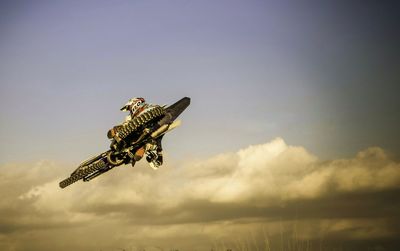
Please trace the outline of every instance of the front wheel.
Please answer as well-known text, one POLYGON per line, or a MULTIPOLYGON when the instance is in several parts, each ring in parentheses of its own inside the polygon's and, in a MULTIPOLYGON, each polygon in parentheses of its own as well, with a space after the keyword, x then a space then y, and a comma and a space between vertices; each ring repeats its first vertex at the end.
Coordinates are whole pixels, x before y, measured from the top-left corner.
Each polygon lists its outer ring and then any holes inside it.
POLYGON ((80 180, 94 172, 108 168, 109 168, 109 166, 104 159, 99 159, 87 165, 80 167, 80 169, 75 172, 69 177, 59 183, 60 188, 64 188, 74 183, 79 180, 80 180))

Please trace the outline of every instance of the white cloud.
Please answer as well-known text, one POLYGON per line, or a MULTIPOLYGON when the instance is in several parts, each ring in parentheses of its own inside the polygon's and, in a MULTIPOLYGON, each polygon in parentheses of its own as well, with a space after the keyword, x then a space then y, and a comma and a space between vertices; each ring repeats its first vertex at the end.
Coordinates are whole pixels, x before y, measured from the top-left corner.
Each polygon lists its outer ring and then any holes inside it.
MULTIPOLYGON (((166 166, 158 171, 146 170, 143 165, 134 168, 128 167, 120 167, 88 183, 76 183, 64 190, 60 190, 57 186, 58 177, 53 176, 47 177, 50 181, 34 186, 24 193, 19 195, 19 199, 24 200, 36 198, 34 204, 36 208, 56 210, 62 210, 76 208, 83 208, 89 205, 116 205, 120 204, 155 205, 159 208, 167 208, 178 205, 188 200, 204 200, 214 203, 242 203, 255 200, 260 205, 269 205, 273 202, 283 202, 298 199, 306 199, 323 197, 328 194, 333 194, 358 191, 373 191, 400 187, 400 164, 390 160, 381 148, 370 148, 357 154, 355 158, 322 162, 302 147, 289 146, 280 137, 268 143, 250 146, 235 153, 221 154, 210 159, 193 163, 186 163, 181 167, 174 168, 166 166)), ((18 176, 25 180, 39 179, 44 173, 53 171, 55 164, 45 165, 41 162, 27 172, 25 177, 21 172, 18 176)))
MULTIPOLYGON (((250 146, 233 153, 223 153, 208 159, 184 163, 180 166, 164 166, 155 172, 142 163, 134 167, 120 167, 88 183, 80 182, 61 190, 57 183, 74 168, 61 167, 52 162, 42 161, 32 165, 9 164, 0 167, 2 175, 0 181, 1 194, 0 211, 0 229, 4 234, 3 241, 8 241, 12 238, 28 238, 24 232, 39 228, 46 232, 56 229, 68 237, 74 236, 74 231, 91 231, 85 238, 98 238, 108 232, 116 233, 108 240, 98 240, 105 245, 113 245, 121 239, 128 245, 130 237, 140 243, 157 242, 157 238, 162 239, 161 243, 172 243, 185 234, 193 240, 205 240, 214 236, 227 236, 227 233, 218 231, 228 226, 237 235, 243 234, 242 230, 254 227, 257 222, 266 222, 270 226, 277 226, 273 219, 278 217, 284 222, 293 217, 292 206, 303 208, 304 217, 299 216, 299 220, 303 225, 304 233, 318 233, 323 225, 327 235, 343 234, 354 239, 391 236, 399 230, 389 225, 386 216, 399 220, 399 216, 394 211, 399 205, 385 206, 380 195, 391 196, 390 191, 400 188, 400 163, 392 161, 381 148, 368 148, 352 158, 329 161, 322 161, 302 147, 288 145, 280 137, 268 143, 250 146), (367 207, 363 220, 358 219, 359 209, 349 209, 349 204, 353 207, 367 207), (190 225, 195 231, 188 233, 185 227, 190 225), (382 202, 382 208, 370 208, 382 202), (331 196, 336 196, 332 203, 331 196), (358 202, 351 204, 354 199, 358 202), (349 199, 345 196, 354 196, 349 199)), ((61 236, 57 236, 58 243, 65 243, 61 236)))

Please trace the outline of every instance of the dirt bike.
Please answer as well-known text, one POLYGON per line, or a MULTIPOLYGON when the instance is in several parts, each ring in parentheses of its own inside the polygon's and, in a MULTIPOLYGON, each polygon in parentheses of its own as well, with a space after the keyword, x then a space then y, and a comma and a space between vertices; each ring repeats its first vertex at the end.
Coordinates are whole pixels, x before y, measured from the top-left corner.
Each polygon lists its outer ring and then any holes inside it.
POLYGON ((160 106, 156 105, 151 107, 122 125, 116 126, 108 132, 108 137, 112 139, 110 150, 104 152, 81 163, 78 167, 70 176, 59 183, 60 188, 64 188, 82 179, 85 182, 89 181, 102 174, 109 171, 114 168, 121 165, 136 162, 134 153, 140 149, 146 146, 147 143, 153 142, 162 138, 164 134, 179 126, 180 122, 175 120, 190 104, 190 98, 185 97, 175 103, 167 107, 160 106))

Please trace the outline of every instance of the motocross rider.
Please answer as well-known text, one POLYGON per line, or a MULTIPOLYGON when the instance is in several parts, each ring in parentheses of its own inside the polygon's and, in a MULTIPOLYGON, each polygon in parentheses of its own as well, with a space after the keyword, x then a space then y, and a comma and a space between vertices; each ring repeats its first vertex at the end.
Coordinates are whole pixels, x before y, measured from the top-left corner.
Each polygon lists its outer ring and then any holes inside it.
MULTIPOLYGON (((156 169, 163 164, 163 160, 161 142, 162 137, 161 137, 148 143, 143 147, 142 147, 135 152, 131 162, 132 166, 134 166, 135 162, 140 160, 146 153, 146 159, 151 167, 154 169, 156 169)), ((129 111, 129 115, 126 116, 124 124, 127 123, 147 109, 154 106, 146 103, 144 98, 138 97, 136 98, 132 98, 119 110, 124 111, 129 111)))

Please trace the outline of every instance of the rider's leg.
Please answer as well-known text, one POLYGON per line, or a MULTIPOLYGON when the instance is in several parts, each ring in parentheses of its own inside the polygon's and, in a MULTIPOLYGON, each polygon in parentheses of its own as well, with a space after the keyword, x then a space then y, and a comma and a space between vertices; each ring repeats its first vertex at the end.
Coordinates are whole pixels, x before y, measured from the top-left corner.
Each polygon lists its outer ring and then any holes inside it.
POLYGON ((163 161, 161 143, 161 138, 156 139, 158 140, 154 140, 146 144, 146 159, 149 163, 152 168, 155 169, 162 165, 163 161))
POLYGON ((158 157, 157 158, 157 162, 160 164, 158 165, 162 165, 163 163, 162 147, 161 143, 163 136, 162 136, 158 138, 157 139, 157 151, 156 149, 157 153, 158 157))

